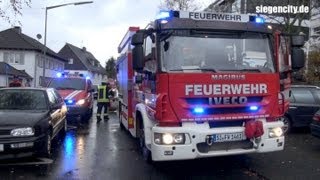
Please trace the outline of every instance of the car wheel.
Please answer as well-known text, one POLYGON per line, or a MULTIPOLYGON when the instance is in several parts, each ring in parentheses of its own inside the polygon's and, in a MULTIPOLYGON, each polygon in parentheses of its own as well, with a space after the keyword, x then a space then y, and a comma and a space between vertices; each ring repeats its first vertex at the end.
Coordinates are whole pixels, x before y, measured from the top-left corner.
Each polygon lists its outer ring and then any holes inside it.
POLYGON ((280 122, 281 120, 284 124, 283 128, 282 129, 284 134, 288 134, 291 130, 291 126, 292 124, 290 119, 288 118, 290 117, 284 116, 280 118, 280 122))
POLYGON ((42 147, 41 156, 44 157, 50 158, 52 154, 51 147, 52 149, 52 138, 51 133, 48 133, 45 137, 45 141, 43 146, 42 147))
POLYGON ((144 130, 142 127, 140 130, 139 143, 141 152, 144 160, 148 163, 152 163, 151 152, 146 146, 145 139, 145 135, 144 130))

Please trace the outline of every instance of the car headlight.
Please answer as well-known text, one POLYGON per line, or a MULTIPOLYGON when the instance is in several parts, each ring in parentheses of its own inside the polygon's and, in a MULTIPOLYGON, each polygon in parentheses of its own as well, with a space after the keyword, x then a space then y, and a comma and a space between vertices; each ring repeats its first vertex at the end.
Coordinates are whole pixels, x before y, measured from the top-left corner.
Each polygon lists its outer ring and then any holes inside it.
POLYGON ((33 136, 34 134, 34 129, 30 127, 25 127, 27 128, 18 128, 11 130, 11 133, 9 133, 13 136, 33 136))
POLYGON ((283 136, 283 131, 281 127, 277 127, 273 128, 270 128, 269 131, 269 138, 274 138, 283 136))
POLYGON ((183 133, 173 133, 175 134, 167 133, 155 133, 154 136, 154 141, 155 143, 160 145, 163 144, 168 145, 173 144, 171 145, 178 144, 185 144, 185 134, 183 133))
POLYGON ((81 99, 79 100, 78 100, 76 104, 79 105, 83 105, 85 103, 85 99, 81 99))

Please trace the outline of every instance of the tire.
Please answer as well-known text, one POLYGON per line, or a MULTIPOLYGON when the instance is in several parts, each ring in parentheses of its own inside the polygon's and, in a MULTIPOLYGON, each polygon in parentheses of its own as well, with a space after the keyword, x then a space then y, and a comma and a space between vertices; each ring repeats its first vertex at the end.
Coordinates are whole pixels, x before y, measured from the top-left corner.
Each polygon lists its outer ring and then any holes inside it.
POLYGON ((51 150, 52 146, 52 136, 50 131, 45 137, 45 141, 43 146, 40 148, 42 148, 40 152, 40 156, 42 157, 51 158, 52 152, 51 150))
POLYGON ((139 140, 139 144, 142 155, 144 160, 148 163, 152 163, 152 158, 151 151, 146 147, 145 138, 144 128, 143 123, 141 128, 140 126, 139 140))
POLYGON ((287 116, 282 116, 284 117, 280 118, 280 122, 281 120, 284 124, 283 128, 282 129, 284 134, 288 134, 292 129, 292 123, 289 117, 287 116))

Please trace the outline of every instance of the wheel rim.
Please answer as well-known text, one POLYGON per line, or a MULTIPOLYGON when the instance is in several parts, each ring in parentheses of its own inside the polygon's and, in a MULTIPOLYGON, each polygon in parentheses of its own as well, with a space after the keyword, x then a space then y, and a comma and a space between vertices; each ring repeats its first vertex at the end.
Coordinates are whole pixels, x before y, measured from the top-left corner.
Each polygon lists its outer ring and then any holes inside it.
POLYGON ((288 130, 290 125, 289 119, 286 117, 282 117, 281 120, 284 124, 284 126, 282 128, 284 133, 287 133, 288 130))

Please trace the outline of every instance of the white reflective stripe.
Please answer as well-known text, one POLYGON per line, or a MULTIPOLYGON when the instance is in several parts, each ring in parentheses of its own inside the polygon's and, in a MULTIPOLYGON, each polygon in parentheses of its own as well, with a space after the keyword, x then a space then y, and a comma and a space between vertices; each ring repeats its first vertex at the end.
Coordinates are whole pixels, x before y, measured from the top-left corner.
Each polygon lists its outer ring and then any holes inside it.
POLYGON ((72 92, 67 96, 66 95, 65 99, 69 99, 70 97, 71 96, 78 91, 74 91, 72 92))
POLYGON ((81 90, 77 90, 79 91, 75 91, 77 92, 71 95, 73 96, 68 97, 71 99, 77 95, 81 92, 81 90))

